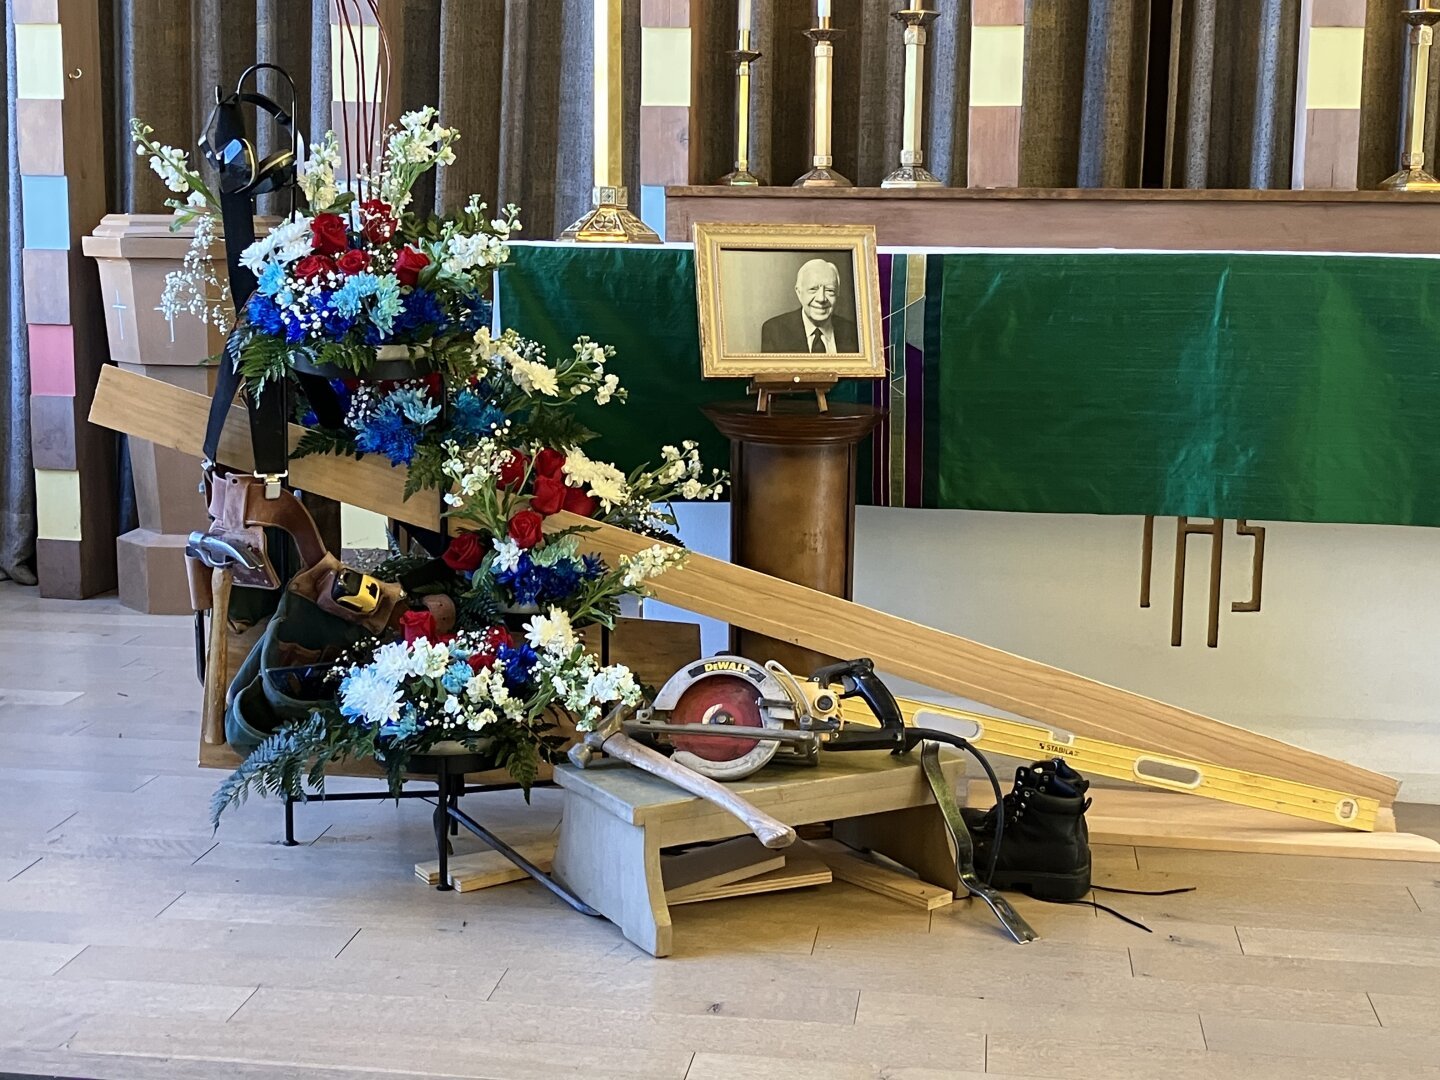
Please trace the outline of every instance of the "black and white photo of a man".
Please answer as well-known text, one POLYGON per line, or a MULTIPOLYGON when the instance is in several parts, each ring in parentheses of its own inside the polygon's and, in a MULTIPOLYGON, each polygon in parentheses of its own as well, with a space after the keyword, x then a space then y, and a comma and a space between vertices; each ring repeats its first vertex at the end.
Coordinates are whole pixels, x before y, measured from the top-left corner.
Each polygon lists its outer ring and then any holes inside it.
POLYGON ((841 291, 840 273, 835 264, 825 259, 815 258, 800 265, 793 288, 799 307, 768 319, 763 324, 761 334, 761 353, 841 353, 852 354, 860 352, 856 322, 837 314, 836 307, 841 291))

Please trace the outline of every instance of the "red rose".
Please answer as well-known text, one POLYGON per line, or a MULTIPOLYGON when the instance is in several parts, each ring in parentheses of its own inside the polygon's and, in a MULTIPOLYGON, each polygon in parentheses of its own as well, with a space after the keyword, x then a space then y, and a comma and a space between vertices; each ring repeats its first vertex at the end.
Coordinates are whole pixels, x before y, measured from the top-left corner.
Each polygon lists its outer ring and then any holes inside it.
POLYGON ((599 500, 587 493, 582 488, 566 487, 563 510, 585 517, 593 517, 599 506, 599 500))
POLYGON ((311 221, 312 247, 316 253, 332 255, 345 251, 348 245, 347 231, 344 219, 339 214, 323 213, 315 216, 311 221))
POLYGON ((485 631, 478 649, 467 658, 472 670, 478 672, 484 668, 492 666, 496 662, 500 648, 510 646, 514 643, 507 630, 501 626, 492 626, 485 631))
POLYGON ((543 519, 541 515, 531 510, 523 510, 513 515, 508 524, 508 535, 521 549, 530 549, 540 542, 543 534, 543 519))
POLYGON ((438 628, 433 614, 426 608, 407 610, 400 619, 400 628, 408 645, 421 638, 433 642, 438 635, 438 628))
POLYGON ((535 458, 534 471, 537 476, 557 478, 562 477, 565 455, 557 450, 547 448, 540 451, 535 458))
POLYGON ((361 214, 362 230, 367 240, 376 245, 386 243, 393 235, 397 225, 392 215, 390 206, 381 200, 375 199, 361 202, 361 214))
POLYGON ((560 479, 541 475, 536 478, 534 495, 531 501, 531 509, 547 516, 556 513, 562 508, 565 498, 565 485, 560 479))
POLYGON ((397 257, 395 265, 395 276, 402 285, 413 286, 417 284, 419 274, 430 262, 429 256, 411 247, 407 246, 402 249, 397 257))
POLYGON ((502 465, 499 474, 499 487, 510 490, 518 490, 524 483, 529 465, 529 461, 526 455, 518 452, 512 452, 509 461, 502 465))
POLYGON ((330 272, 334 269, 334 263, 329 257, 322 255, 310 255, 302 258, 296 263, 293 271, 297 279, 306 281, 315 280, 330 272))
POLYGON ((371 260, 370 253, 359 249, 353 249, 345 252, 337 261, 338 269, 346 275, 353 275, 367 270, 371 260))
POLYGON ((453 538, 442 557, 446 565, 456 572, 466 572, 475 570, 480 564, 485 554, 485 549, 476 533, 464 532, 453 538))

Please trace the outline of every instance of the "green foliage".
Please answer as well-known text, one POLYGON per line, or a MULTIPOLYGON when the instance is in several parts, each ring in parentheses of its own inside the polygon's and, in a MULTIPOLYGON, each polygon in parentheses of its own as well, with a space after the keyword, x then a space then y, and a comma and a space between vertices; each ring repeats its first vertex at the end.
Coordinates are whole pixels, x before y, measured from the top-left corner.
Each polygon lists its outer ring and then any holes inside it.
POLYGON ((307 430, 292 454, 291 458, 298 458, 316 454, 332 454, 360 459, 363 455, 354 449, 354 434, 348 429, 330 429, 319 426, 307 430))
POLYGON ((416 449, 415 455, 409 466, 403 496, 406 500, 421 490, 441 486, 445 479, 443 468, 445 453, 441 446, 430 442, 422 442, 416 449))

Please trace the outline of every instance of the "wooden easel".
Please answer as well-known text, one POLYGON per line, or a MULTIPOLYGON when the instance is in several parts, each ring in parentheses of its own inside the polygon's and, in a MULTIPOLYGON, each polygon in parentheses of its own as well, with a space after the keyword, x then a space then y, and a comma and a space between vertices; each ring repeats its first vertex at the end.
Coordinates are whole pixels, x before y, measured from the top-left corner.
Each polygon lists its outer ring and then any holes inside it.
POLYGON ((752 378, 746 392, 757 397, 757 412, 769 413, 774 396, 782 395, 814 393, 820 414, 828 412, 828 393, 834 389, 840 377, 829 375, 774 373, 752 378))

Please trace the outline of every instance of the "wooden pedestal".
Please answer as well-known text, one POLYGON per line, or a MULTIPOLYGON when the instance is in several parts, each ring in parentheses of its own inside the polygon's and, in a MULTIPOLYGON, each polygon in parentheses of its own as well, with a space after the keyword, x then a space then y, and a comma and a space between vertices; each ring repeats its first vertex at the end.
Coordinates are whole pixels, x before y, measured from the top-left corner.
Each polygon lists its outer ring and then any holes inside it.
MULTIPOLYGON (((851 598, 853 585, 856 454, 859 441, 869 435, 884 413, 873 407, 832 402, 827 413, 818 413, 814 402, 778 401, 768 413, 758 413, 751 402, 727 402, 704 407, 706 415, 731 442, 732 504, 731 529, 731 562, 840 597, 851 598)), ((789 641, 734 627, 731 632, 731 650, 760 662, 774 658, 796 673, 806 673, 835 659, 789 641)))

